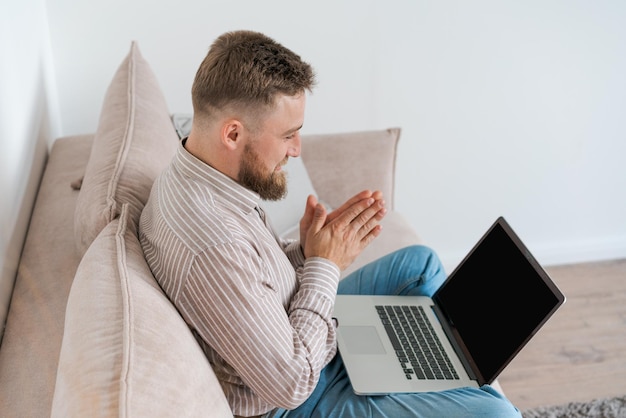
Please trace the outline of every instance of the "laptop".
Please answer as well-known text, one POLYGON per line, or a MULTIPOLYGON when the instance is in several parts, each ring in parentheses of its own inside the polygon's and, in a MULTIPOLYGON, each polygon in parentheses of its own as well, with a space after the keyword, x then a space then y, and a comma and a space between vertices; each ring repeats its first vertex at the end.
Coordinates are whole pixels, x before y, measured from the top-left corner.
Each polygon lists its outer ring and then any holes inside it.
POLYGON ((406 296, 337 295, 333 316, 337 322, 338 348, 355 393, 361 395, 439 391, 461 387, 478 387, 492 382, 566 300, 564 296, 503 217, 499 217, 432 297, 406 296), (419 341, 430 343, 430 347, 420 351, 417 347, 419 341), (431 367, 426 365, 431 361, 438 363, 431 367), (396 331, 403 327, 409 330, 396 331))

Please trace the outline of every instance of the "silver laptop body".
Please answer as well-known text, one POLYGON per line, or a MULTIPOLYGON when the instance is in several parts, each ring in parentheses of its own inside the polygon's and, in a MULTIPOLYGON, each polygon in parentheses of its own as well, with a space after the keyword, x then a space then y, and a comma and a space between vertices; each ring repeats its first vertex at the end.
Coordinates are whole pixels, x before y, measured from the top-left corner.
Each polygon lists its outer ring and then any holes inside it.
POLYGON ((476 387, 492 382, 543 325, 565 301, 564 296, 504 219, 500 216, 431 298, 420 296, 390 296, 338 295, 333 314, 338 324, 337 332, 338 348, 355 393, 361 395, 381 395, 395 393, 438 391, 467 386, 476 387), (399 321, 407 324, 413 314, 431 323, 424 331, 417 331, 415 322, 410 322, 407 330, 396 336, 389 336, 396 313, 401 317, 399 321), (437 336, 441 345, 431 341, 435 347, 416 352, 411 359, 401 345, 415 345, 414 340, 425 339, 430 331, 437 336), (440 356, 434 353, 438 348, 446 352, 433 368, 426 367, 426 358, 440 356))

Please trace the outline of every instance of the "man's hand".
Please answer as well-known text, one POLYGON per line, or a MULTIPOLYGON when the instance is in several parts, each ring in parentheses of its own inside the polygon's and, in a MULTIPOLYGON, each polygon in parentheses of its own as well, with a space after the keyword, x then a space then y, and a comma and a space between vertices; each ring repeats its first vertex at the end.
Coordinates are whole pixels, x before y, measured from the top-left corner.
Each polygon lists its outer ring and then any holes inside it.
POLYGON ((380 191, 373 192, 366 190, 357 194, 331 213, 327 213, 325 208, 312 195, 308 197, 304 215, 300 222, 300 241, 305 257, 319 256, 333 261, 342 270, 349 266, 353 261, 370 242, 380 234, 381 228, 379 223, 386 214, 385 204, 380 191))

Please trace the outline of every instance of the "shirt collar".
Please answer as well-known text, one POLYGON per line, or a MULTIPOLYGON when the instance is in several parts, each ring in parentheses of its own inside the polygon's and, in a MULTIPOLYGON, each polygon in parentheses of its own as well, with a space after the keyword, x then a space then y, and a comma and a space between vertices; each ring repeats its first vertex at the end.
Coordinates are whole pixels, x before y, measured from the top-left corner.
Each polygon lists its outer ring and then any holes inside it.
POLYGON ((251 212, 255 207, 259 206, 260 198, 258 194, 243 186, 231 178, 202 161, 187 151, 184 146, 186 138, 180 141, 178 149, 174 159, 173 166, 184 176, 207 186, 214 193, 224 200, 237 207, 243 212, 247 214, 251 212))

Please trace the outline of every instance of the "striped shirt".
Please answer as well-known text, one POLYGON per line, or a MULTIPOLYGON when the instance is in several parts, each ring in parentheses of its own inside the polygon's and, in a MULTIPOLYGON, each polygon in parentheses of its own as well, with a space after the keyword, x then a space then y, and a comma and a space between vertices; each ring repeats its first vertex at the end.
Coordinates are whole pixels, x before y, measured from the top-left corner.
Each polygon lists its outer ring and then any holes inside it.
POLYGON ((298 241, 285 241, 277 237, 258 215, 260 196, 189 154, 181 143, 172 162, 156 180, 140 220, 140 240, 148 263, 156 279, 179 311, 203 349, 219 380, 234 414, 244 416, 261 414, 276 408, 293 409, 308 398, 318 382, 320 371, 336 355, 336 335, 331 316, 340 273, 338 267, 329 260, 316 257, 305 259, 298 241))

